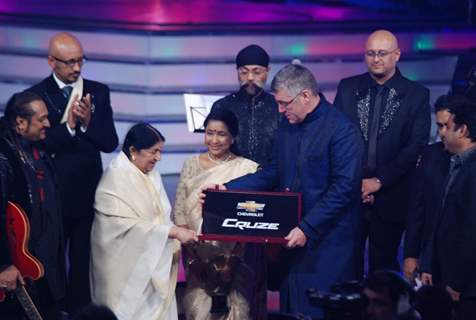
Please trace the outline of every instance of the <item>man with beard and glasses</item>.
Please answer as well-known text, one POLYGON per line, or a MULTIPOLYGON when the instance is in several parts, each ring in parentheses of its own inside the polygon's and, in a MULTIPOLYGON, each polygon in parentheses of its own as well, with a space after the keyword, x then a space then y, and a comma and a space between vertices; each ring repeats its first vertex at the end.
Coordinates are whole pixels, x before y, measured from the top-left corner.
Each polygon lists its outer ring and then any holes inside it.
MULTIPOLYGON (((217 101, 213 105, 212 110, 223 108, 232 111, 238 119, 239 128, 235 143, 238 149, 239 155, 254 161, 261 166, 269 163, 279 117, 278 107, 273 96, 264 90, 265 85, 269 71, 269 56, 265 50, 256 44, 252 44, 240 50, 236 57, 237 74, 240 86, 239 90, 217 101)), ((246 263, 256 270, 257 279, 250 279, 256 284, 254 292, 255 296, 251 304, 252 319, 266 319, 266 294, 267 290, 266 275, 266 266, 264 256, 264 249, 262 245, 248 244, 245 259, 246 263)))
POLYGON ((64 221, 64 231, 69 253, 69 270, 67 282, 66 310, 73 313, 81 307, 90 303, 89 281, 90 235, 94 213, 93 206, 95 191, 102 174, 102 166, 100 152, 112 152, 118 146, 118 139, 113 120, 109 89, 105 84, 81 78, 81 69, 86 60, 81 43, 70 33, 62 32, 55 35, 50 41, 48 51, 48 63, 52 70, 52 74, 41 82, 26 90, 34 92, 42 97, 48 109, 48 118, 52 128, 47 129, 45 143, 47 151, 51 154, 58 176, 64 221))
POLYGON ((398 251, 405 224, 406 214, 409 206, 411 174, 419 155, 429 139, 430 123, 429 90, 421 85, 402 76, 397 66, 401 54, 396 36, 385 30, 374 31, 368 38, 365 47, 364 58, 369 72, 341 80, 334 103, 338 109, 343 110, 360 129, 365 143, 361 192, 362 204, 362 216, 358 242, 359 248, 357 278, 363 275, 365 239, 369 238, 369 271, 384 269, 400 270, 397 258, 398 251))

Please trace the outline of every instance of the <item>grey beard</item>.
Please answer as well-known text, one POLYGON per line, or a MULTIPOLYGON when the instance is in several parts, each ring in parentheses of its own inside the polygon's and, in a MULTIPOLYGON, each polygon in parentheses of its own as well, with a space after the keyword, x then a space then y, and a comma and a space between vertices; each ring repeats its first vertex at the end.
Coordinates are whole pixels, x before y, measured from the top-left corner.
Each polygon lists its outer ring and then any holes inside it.
POLYGON ((241 88, 243 88, 249 95, 254 96, 260 92, 263 88, 259 85, 254 82, 244 82, 241 84, 241 88))

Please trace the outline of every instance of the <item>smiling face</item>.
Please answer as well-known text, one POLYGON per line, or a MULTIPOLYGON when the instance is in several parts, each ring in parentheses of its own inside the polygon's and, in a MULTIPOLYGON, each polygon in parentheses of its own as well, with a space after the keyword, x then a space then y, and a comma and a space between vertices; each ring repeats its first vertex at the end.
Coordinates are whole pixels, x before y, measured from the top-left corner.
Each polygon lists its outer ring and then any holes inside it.
POLYGON ((207 125, 205 129, 205 145, 207 146, 209 154, 216 159, 222 159, 225 155, 229 153, 230 148, 233 143, 233 138, 226 125, 223 121, 215 120, 210 120, 207 125))
POLYGON ((456 125, 453 120, 454 116, 447 110, 441 110, 436 113, 436 121, 439 135, 447 151, 453 154, 457 153, 460 148, 461 143, 461 139, 464 135, 462 133, 462 127, 456 129, 456 125))
POLYGON ((34 100, 29 105, 33 113, 32 117, 28 119, 17 117, 17 132, 26 139, 30 141, 36 141, 40 140, 45 139, 46 135, 45 129, 51 127, 48 118, 48 112, 47 108, 45 104, 42 100, 34 100))
POLYGON ((130 147, 131 160, 134 165, 145 174, 146 174, 153 170, 156 162, 160 161, 161 157, 161 153, 164 145, 164 141, 159 141, 151 147, 146 149, 142 149, 138 151, 133 147, 130 147))

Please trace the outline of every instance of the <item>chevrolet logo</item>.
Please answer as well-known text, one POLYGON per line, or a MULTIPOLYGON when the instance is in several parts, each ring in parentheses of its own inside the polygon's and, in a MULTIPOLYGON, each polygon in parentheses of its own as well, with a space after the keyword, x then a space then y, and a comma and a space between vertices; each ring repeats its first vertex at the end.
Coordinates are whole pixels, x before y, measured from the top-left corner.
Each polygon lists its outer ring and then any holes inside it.
POLYGON ((240 202, 238 203, 236 208, 239 210, 244 210, 248 212, 254 212, 263 210, 265 206, 266 205, 261 203, 257 203, 254 201, 248 201, 244 202, 240 202))

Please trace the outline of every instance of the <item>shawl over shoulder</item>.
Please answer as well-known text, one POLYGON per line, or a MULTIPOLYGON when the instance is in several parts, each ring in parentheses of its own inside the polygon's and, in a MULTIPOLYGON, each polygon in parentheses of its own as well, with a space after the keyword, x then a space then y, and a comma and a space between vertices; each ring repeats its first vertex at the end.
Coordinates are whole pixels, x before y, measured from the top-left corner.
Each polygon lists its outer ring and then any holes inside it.
POLYGON ((95 200, 95 215, 91 238, 91 272, 90 277, 92 298, 93 302, 109 306, 120 320, 139 319, 177 319, 175 296, 175 289, 178 263, 179 243, 168 238, 169 230, 173 225, 170 219, 171 207, 159 174, 154 171, 148 174, 144 174, 128 160, 125 154, 121 152, 117 158, 113 160, 98 185, 95 200))

